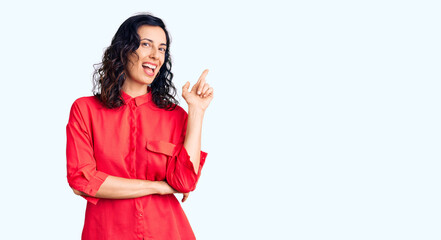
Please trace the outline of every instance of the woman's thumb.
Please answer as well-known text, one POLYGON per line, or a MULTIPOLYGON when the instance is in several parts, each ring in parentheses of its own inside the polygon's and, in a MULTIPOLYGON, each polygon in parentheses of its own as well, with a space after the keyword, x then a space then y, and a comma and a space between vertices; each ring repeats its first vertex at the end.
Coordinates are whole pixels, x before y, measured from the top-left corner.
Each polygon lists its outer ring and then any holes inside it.
POLYGON ((183 85, 182 89, 183 93, 185 92, 189 92, 188 91, 190 85, 190 82, 188 81, 183 85))

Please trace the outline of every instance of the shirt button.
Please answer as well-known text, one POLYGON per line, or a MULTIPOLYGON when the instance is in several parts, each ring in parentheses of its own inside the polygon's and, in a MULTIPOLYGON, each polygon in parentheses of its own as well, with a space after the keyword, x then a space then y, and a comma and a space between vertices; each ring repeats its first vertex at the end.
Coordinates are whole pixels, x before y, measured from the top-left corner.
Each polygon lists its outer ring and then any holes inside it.
POLYGON ((131 150, 133 153, 135 151, 135 147, 132 147, 131 150))
POLYGON ((142 217, 144 215, 142 213, 138 213, 140 214, 138 215, 142 217))

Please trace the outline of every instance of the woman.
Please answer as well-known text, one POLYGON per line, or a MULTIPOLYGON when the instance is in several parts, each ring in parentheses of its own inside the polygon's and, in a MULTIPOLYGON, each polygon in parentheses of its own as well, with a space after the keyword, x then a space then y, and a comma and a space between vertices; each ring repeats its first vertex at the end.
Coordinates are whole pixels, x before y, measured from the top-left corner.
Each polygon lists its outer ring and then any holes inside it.
POLYGON ((189 90, 189 81, 182 88, 182 95, 188 105, 188 114, 178 105, 175 98, 176 90, 172 82, 170 50, 170 37, 162 20, 149 14, 140 14, 129 18, 121 25, 112 40, 94 74, 94 88, 99 90, 92 96, 82 97, 75 100, 71 108, 67 128, 67 176, 68 182, 73 191, 87 200, 86 213, 82 239, 119 239, 196 239, 178 200, 173 193, 183 193, 182 203, 186 200, 190 191, 195 189, 207 154, 201 150, 201 130, 204 113, 213 97, 213 89, 205 81, 208 70, 204 71, 195 85, 189 90))

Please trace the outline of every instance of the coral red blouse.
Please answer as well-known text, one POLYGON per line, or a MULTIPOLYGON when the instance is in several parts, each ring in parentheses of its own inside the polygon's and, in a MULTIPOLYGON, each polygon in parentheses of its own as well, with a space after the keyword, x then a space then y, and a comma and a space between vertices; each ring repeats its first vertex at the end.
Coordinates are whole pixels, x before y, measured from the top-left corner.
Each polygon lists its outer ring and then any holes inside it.
MULTIPOLYGON (((175 189, 180 192, 189 192, 194 190, 201 174, 207 153, 201 151, 201 156, 198 174, 195 174, 193 165, 183 144, 185 137, 187 121, 187 114, 179 105, 174 111, 169 111, 158 108, 153 102, 150 92, 134 98, 121 90, 122 98, 126 104, 116 109, 108 109, 94 96, 81 97, 75 100, 71 108, 68 123, 66 127, 67 139, 67 179, 70 187, 90 195, 94 196, 108 175, 134 179, 143 179, 155 181, 165 180, 175 189)), ((83 196, 87 201, 84 225, 82 235, 83 240, 102 240, 167 239, 196 239, 188 220, 179 202, 174 194, 162 195, 155 194, 131 199, 108 199, 83 196)))

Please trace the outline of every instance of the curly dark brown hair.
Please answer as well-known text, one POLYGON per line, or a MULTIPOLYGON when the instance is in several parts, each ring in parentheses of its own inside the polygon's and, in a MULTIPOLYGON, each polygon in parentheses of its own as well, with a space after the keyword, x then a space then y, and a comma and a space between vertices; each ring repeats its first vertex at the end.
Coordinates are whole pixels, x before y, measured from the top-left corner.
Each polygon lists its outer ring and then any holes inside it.
POLYGON ((161 27, 164 31, 166 36, 166 49, 164 62, 159 72, 150 86, 153 101, 157 107, 168 110, 174 110, 178 102, 176 99, 176 89, 172 82, 173 74, 171 71, 172 65, 170 53, 170 37, 163 21, 159 18, 147 13, 143 13, 131 17, 124 21, 117 31, 112 40, 111 44, 105 51, 103 55, 102 62, 94 65, 95 69, 93 76, 93 90, 94 96, 98 98, 107 108, 117 108, 124 104, 121 94, 121 89, 126 77, 127 66, 129 62, 128 57, 138 49, 140 45, 140 38, 137 32, 139 27, 144 25, 157 26, 161 27))

